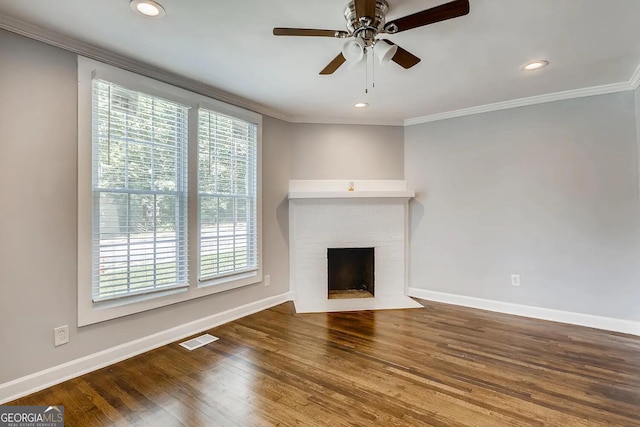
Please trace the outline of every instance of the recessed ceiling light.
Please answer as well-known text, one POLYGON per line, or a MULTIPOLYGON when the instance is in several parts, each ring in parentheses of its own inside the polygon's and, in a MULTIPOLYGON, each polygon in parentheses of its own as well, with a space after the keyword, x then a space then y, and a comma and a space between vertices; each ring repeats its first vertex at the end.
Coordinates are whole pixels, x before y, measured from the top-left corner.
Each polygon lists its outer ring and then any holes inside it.
POLYGON ((354 105, 356 109, 357 108, 364 108, 368 106, 369 104, 365 102, 359 102, 354 105))
POLYGON ((131 9, 143 15, 148 17, 152 17, 156 18, 161 17, 165 14, 164 8, 158 3, 152 0, 131 0, 130 5, 131 9))
POLYGON ((522 69, 528 71, 532 71, 540 69, 545 67, 550 64, 549 63, 548 61, 544 60, 535 60, 537 61, 532 61, 522 66, 522 69))

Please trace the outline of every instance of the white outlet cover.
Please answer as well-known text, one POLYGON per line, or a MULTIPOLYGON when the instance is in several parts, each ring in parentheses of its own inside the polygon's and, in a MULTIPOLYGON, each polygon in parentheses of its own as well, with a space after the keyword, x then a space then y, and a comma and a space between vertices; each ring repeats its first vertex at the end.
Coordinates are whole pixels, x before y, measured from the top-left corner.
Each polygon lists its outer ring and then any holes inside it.
POLYGON ((511 282, 512 286, 517 287, 521 286, 520 285, 520 275, 518 274, 512 274, 511 277, 511 282))
POLYGON ((54 329, 54 346, 57 346, 56 347, 69 342, 69 329, 68 325, 67 325, 55 328, 54 329))
POLYGON ((190 351, 194 350, 210 343, 218 340, 220 338, 207 334, 203 335, 184 342, 179 345, 183 347, 190 351))

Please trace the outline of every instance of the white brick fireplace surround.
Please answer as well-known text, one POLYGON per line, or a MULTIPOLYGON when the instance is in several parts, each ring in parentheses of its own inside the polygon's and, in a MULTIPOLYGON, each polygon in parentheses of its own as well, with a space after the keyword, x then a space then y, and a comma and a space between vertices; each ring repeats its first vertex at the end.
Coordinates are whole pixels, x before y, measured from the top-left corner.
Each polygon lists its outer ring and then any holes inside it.
POLYGON ((290 275, 295 307, 298 313, 381 309, 418 308, 423 307, 407 296, 406 264, 407 260, 408 200, 414 196, 414 192, 407 189, 406 181, 388 180, 291 180, 289 187, 290 241, 290 275), (361 248, 374 247, 374 279, 375 285, 374 298, 328 299, 327 248, 361 248))

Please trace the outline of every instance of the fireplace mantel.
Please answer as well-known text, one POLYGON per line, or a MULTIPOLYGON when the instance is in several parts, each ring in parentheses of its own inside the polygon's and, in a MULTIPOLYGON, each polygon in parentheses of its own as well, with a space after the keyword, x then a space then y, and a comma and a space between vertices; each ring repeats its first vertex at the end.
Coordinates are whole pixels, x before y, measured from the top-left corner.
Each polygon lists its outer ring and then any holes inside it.
POLYGON ((423 307, 407 296, 407 272, 406 265, 408 245, 408 203, 415 193, 407 188, 407 181, 397 180, 291 180, 289 187, 289 227, 291 291, 294 295, 294 303, 297 312, 318 312, 385 309, 418 308, 423 307), (375 257, 374 261, 375 292, 373 298, 330 299, 328 295, 328 250, 338 248, 374 248, 375 257))
POLYGON ((415 197, 415 192, 408 189, 406 181, 402 180, 291 180, 289 184, 289 199, 297 199, 368 198, 392 198, 409 199, 415 197))

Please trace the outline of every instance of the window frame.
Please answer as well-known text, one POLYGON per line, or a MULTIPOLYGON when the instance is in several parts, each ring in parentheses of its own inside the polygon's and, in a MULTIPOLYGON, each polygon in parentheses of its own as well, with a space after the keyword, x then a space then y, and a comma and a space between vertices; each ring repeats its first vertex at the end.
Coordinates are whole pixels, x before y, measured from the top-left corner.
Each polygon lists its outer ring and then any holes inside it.
POLYGON ((78 326, 84 326, 149 310, 261 282, 263 273, 262 248, 262 115, 165 83, 83 57, 78 55, 78 271, 77 281, 78 293, 78 326), (188 261, 187 286, 158 291, 153 293, 129 296, 98 302, 93 302, 92 287, 92 276, 94 265, 92 239, 93 226, 92 123, 92 82, 94 78, 99 78, 122 86, 126 88, 180 103, 190 107, 188 114, 188 164, 187 185, 188 189, 187 228, 188 261), (256 271, 232 275, 202 282, 198 280, 199 247, 198 166, 198 111, 201 107, 257 125, 256 169, 257 187, 256 218, 258 267, 256 271))

